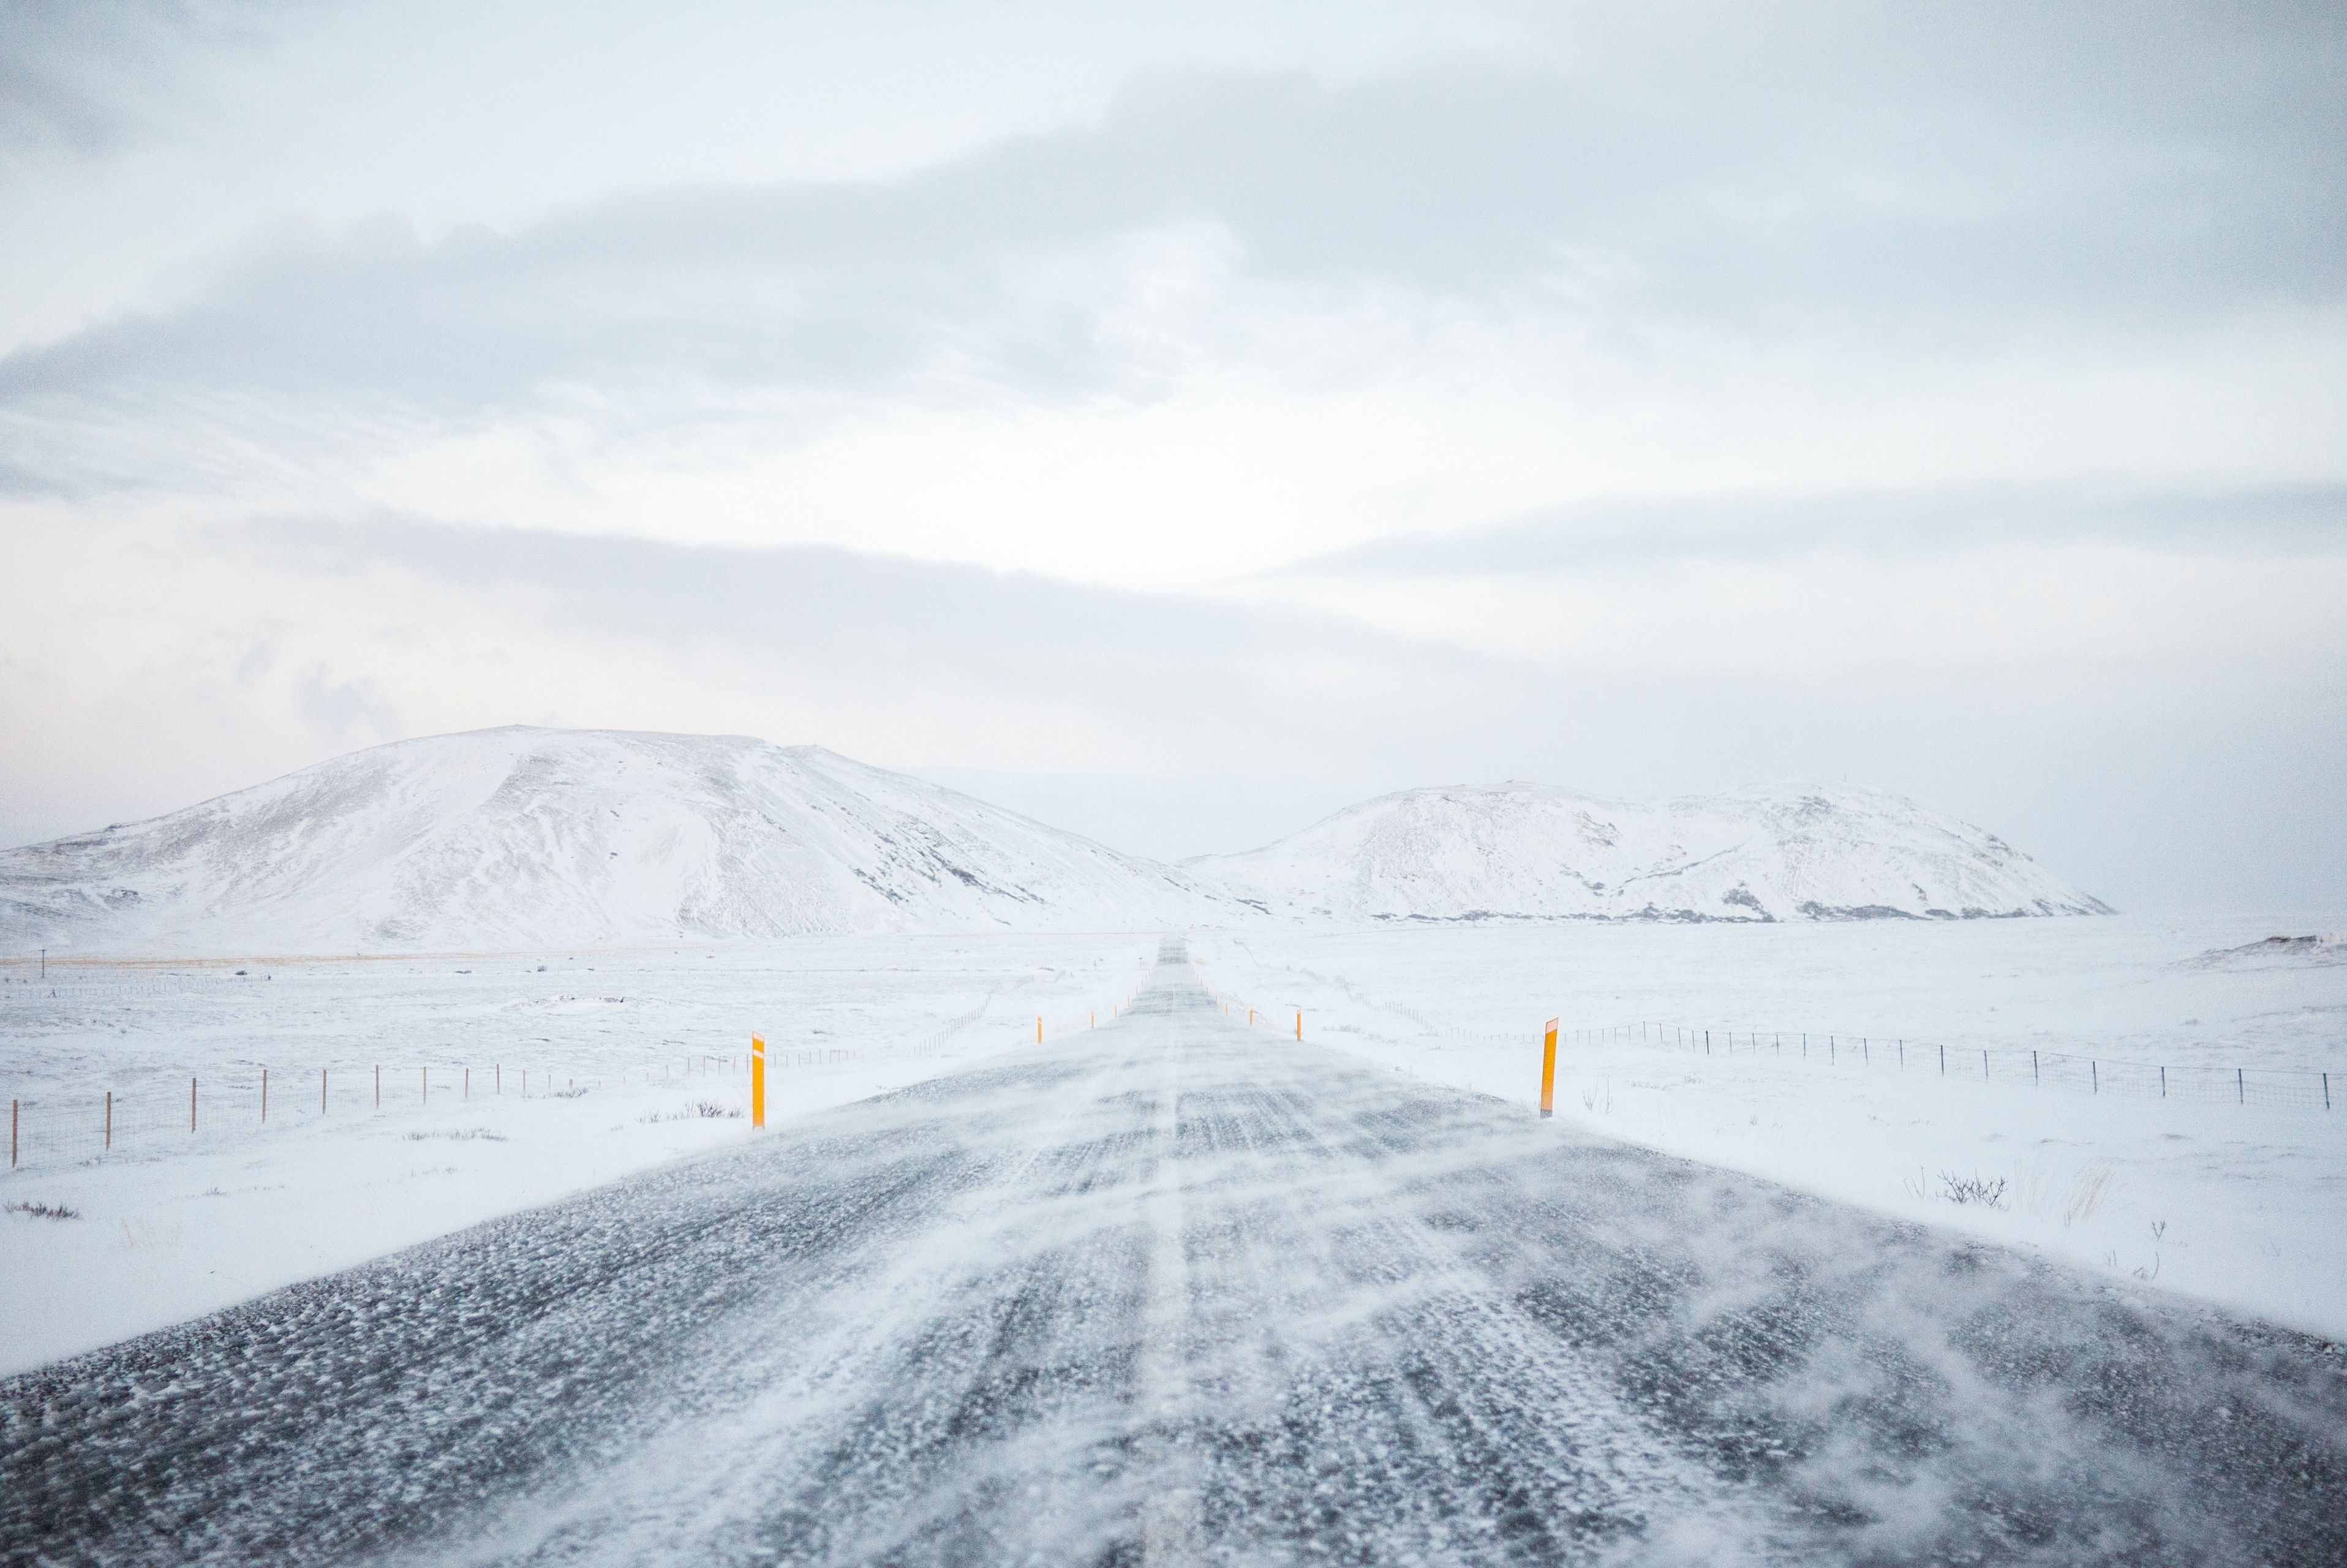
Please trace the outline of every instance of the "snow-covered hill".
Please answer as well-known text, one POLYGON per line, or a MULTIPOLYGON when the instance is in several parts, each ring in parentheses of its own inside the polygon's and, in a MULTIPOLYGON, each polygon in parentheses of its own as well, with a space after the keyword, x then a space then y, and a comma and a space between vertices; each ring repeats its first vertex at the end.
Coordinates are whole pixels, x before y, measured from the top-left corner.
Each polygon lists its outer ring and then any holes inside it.
POLYGON ((782 748, 754 739, 513 728, 420 739, 360 752, 154 820, 0 853, 0 945, 99 952, 273 953, 518 949, 848 932, 1153 929, 1275 917, 1344 922, 1510 918, 1789 919, 1946 917, 2108 912, 1996 838, 1881 791, 1833 784, 1779 786, 1645 806, 1527 784, 1410 791, 1364 803, 1261 850, 1160 866, 943 788, 806 746, 782 748))
POLYGON ((1879 790, 1838 784, 1789 784, 1648 804, 1600 799, 1542 784, 1513 783, 1488 788, 1419 788, 1368 801, 1255 852, 1184 861, 1177 868, 1272 914, 1342 921, 1596 918, 1750 921, 1909 917, 1929 918, 2110 913, 2103 903, 2057 879, 1998 838, 1879 790))
POLYGON ((355 753, 154 820, 0 853, 0 940, 89 950, 261 953, 547 948, 825 932, 1164 927, 1230 914, 1176 873, 958 794, 809 746, 784 748, 748 738, 512 728, 419 739, 355 753))

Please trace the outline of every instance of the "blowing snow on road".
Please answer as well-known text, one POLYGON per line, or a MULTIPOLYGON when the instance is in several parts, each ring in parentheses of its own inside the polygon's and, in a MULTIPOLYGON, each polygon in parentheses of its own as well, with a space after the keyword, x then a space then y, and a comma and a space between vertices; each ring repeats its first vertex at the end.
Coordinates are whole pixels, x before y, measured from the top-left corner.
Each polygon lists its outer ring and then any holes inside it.
POLYGON ((749 1146, 693 1159, 0 1385, 0 1533, 10 1562, 915 1563, 2324 1563, 2347 1558, 2347 1522, 2321 1501, 2347 1486, 2347 1378, 2322 1346, 2155 1297, 2129 1297, 2010 1255, 1572 1131, 1487 1098, 1414 1084, 1226 1017, 1171 940, 1134 1006, 1103 1028, 805 1120, 749 1146))

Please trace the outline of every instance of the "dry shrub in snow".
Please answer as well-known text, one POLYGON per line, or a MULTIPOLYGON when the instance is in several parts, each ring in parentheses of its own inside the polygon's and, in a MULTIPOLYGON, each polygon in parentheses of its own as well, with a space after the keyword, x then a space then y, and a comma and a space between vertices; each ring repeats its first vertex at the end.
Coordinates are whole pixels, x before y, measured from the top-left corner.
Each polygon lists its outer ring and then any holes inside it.
POLYGON ((700 1119, 739 1119, 744 1115, 743 1109, 703 1101, 676 1112, 667 1113, 654 1112, 646 1115, 640 1120, 647 1123, 700 1119))

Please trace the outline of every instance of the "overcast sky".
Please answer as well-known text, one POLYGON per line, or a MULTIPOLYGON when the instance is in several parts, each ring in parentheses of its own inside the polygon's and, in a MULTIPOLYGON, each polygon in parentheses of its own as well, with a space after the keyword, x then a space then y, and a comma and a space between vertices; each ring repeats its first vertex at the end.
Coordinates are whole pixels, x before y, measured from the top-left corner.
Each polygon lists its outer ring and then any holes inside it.
POLYGON ((926 774, 1146 855, 1245 848, 1357 798, 1408 784, 1529 778, 1640 797, 1814 775, 1877 783, 1993 830, 2123 907, 2343 908, 2347 897, 2347 11, 2336 5, 1493 4, 1168 6, 45 4, 0 0, 0 837, 16 843, 160 812, 374 742, 513 722, 753 733, 926 774))

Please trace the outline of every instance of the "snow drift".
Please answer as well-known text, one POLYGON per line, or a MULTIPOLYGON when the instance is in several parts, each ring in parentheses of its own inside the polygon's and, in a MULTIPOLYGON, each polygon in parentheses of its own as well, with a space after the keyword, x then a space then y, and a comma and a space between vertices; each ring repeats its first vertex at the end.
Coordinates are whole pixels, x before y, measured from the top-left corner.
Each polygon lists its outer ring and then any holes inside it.
POLYGON ((2105 904, 2055 878, 1997 837, 1877 789, 1818 783, 1754 788, 1717 797, 1684 797, 1655 804, 1605 800, 1542 784, 1512 783, 1493 787, 1419 788, 1369 800, 1255 852, 1186 860, 1178 868, 1270 914, 1339 921, 1602 918, 1754 921, 1883 917, 1949 918, 2111 913, 2105 904))
POLYGON ((945 789, 807 746, 783 748, 754 739, 511 728, 420 739, 364 750, 148 822, 0 853, 0 929, 10 941, 104 950, 304 952, 619 945, 824 932, 1156 928, 1218 917, 1224 907, 1166 869, 945 789))

